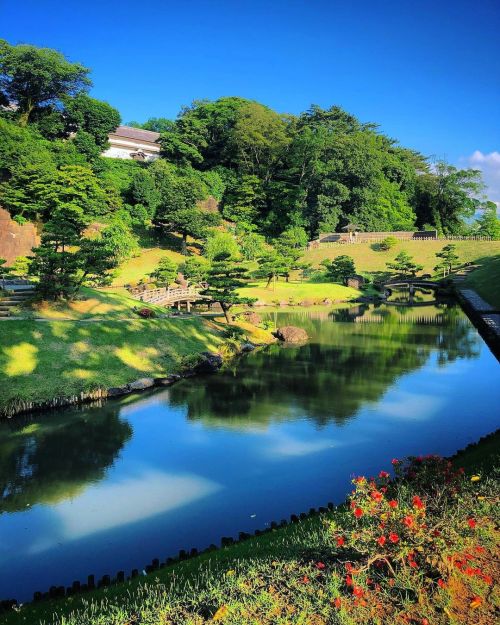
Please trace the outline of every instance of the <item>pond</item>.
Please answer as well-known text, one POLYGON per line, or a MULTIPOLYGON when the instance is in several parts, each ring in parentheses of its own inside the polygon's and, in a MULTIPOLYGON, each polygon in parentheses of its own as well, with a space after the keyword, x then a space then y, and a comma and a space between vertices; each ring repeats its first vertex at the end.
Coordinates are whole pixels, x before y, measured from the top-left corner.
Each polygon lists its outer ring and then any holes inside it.
POLYGON ((270 324, 304 326, 312 340, 300 347, 270 346, 239 359, 230 369, 217 375, 187 379, 166 390, 107 403, 101 407, 84 407, 14 419, 0 424, 0 596, 28 600, 36 590, 46 591, 50 585, 70 585, 74 580, 143 567, 154 558, 165 559, 182 549, 203 548, 223 537, 266 527, 270 522, 345 498, 353 475, 390 469, 391 458, 423 453, 449 454, 499 427, 500 385, 498 364, 463 312, 453 305, 425 306, 365 305, 329 310, 313 307, 297 312, 266 313, 270 324))

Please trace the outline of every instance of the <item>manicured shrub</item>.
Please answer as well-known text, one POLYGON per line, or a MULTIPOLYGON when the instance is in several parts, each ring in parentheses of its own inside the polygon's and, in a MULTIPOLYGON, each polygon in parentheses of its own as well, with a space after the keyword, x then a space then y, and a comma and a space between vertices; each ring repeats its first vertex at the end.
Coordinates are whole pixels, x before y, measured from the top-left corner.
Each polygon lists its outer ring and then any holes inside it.
POLYGON ((143 318, 152 318, 156 317, 156 314, 154 310, 147 308, 143 308, 138 311, 139 316, 143 318))
POLYGON ((387 251, 391 249, 396 245, 397 245, 398 241, 394 236, 388 236, 380 242, 378 246, 379 250, 383 251, 387 251))

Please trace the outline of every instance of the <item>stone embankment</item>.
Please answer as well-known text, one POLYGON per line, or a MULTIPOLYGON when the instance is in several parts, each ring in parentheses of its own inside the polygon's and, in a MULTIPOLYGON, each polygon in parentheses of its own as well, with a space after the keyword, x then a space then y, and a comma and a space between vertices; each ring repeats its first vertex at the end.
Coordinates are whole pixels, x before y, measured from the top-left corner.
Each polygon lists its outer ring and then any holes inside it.
POLYGON ((500 310, 497 310, 477 294, 475 290, 468 288, 462 288, 457 285, 457 293, 467 314, 478 330, 497 358, 500 360, 500 310))

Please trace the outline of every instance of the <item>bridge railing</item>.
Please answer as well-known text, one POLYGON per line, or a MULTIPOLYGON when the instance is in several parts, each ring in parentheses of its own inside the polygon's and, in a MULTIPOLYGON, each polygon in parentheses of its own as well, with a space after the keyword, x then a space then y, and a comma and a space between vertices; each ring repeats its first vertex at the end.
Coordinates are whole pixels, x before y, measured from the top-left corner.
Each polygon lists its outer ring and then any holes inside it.
POLYGON ((140 301, 147 303, 163 303, 180 301, 184 299, 190 299, 199 296, 199 291, 194 287, 179 288, 173 289, 166 287, 159 287, 159 288, 144 290, 137 290, 131 291, 132 296, 140 301))

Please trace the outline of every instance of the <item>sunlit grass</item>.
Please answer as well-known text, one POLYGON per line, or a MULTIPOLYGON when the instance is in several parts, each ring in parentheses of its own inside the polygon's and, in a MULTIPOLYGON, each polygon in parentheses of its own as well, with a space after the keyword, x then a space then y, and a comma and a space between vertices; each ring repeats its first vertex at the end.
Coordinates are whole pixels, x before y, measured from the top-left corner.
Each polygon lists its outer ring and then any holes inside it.
POLYGON ((267 287, 265 282, 251 282, 248 286, 239 290, 240 296, 256 298, 260 301, 270 304, 284 302, 288 303, 290 299, 297 304, 304 300, 310 300, 316 304, 327 298, 333 301, 344 301, 354 299, 360 295, 360 291, 337 284, 329 283, 298 282, 296 281, 291 282, 279 281, 272 283, 267 287))
POLYGON ((6 359, 6 363, 4 366, 4 372, 8 377, 21 376, 29 374, 35 370, 37 363, 37 357, 38 347, 29 343, 25 341, 4 349, 6 359))

